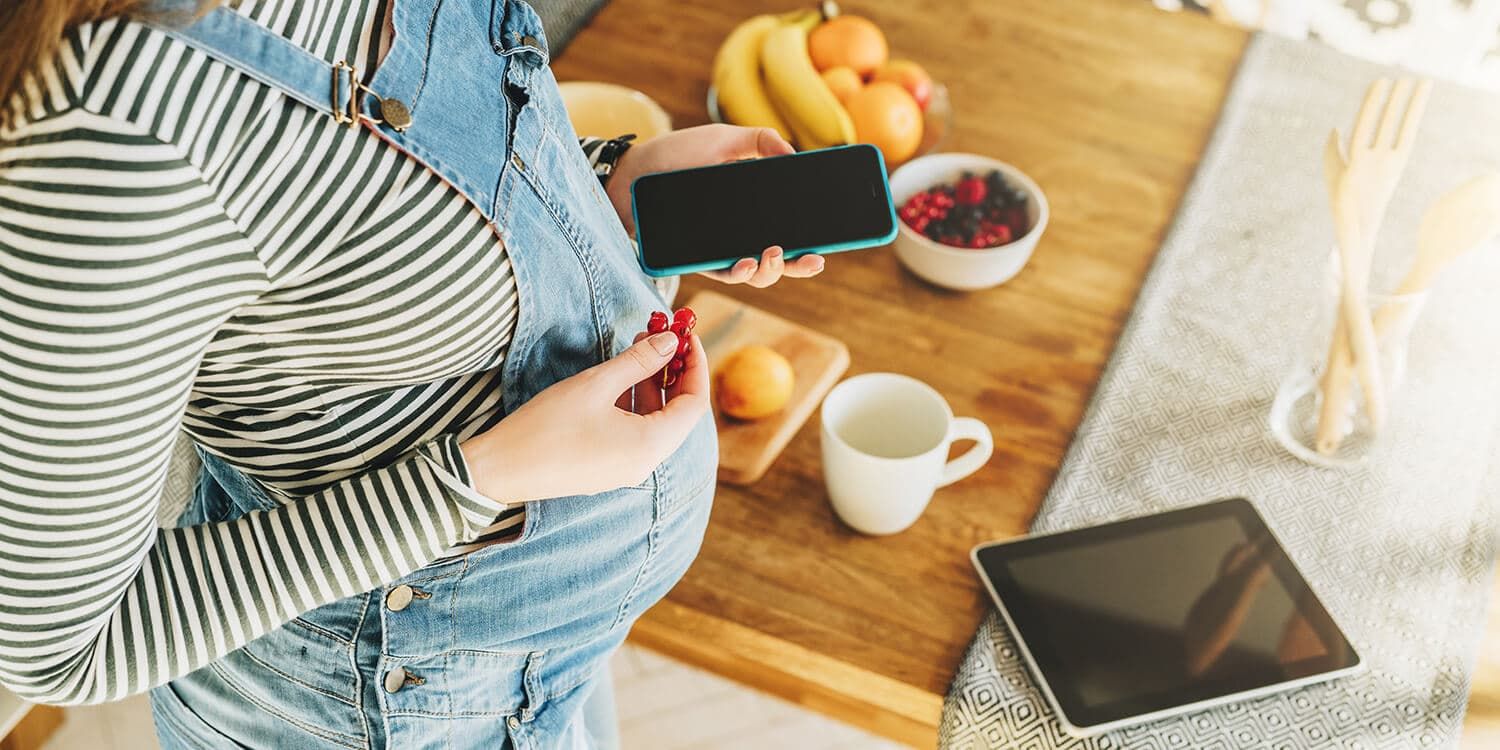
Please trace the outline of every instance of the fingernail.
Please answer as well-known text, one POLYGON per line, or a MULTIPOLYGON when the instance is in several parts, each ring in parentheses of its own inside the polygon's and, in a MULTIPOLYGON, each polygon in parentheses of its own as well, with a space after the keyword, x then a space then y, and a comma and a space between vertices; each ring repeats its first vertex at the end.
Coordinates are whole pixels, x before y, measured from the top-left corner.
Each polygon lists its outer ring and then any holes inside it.
POLYGON ((654 334, 647 339, 655 351, 664 356, 675 353, 677 346, 677 338, 676 334, 669 331, 654 334))
POLYGON ((782 248, 777 247, 770 250, 768 257, 772 260, 776 260, 781 258, 783 254, 782 248))
POLYGON ((820 256, 813 256, 815 259, 813 263, 814 269, 819 271, 823 269, 825 265, 825 260, 820 256))

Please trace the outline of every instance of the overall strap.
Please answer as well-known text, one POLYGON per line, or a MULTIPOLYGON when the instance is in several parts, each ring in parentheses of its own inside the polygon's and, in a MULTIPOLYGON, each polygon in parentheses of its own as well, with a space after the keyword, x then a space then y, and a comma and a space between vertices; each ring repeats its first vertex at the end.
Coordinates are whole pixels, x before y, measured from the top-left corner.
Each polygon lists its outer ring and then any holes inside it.
POLYGON ((344 61, 331 64, 265 27, 226 8, 220 6, 186 27, 156 26, 159 30, 318 111, 330 116, 337 122, 356 127, 361 119, 377 124, 386 123, 399 132, 411 124, 410 113, 401 101, 381 97, 360 82, 359 71, 344 61), (380 116, 362 112, 360 91, 372 96, 380 109, 380 116))

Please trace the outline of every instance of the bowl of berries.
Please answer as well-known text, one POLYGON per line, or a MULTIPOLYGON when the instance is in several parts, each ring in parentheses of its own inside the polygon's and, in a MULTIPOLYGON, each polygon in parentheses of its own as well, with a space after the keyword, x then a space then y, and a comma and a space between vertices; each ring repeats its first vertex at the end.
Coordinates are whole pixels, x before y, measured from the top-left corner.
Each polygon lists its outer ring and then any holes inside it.
POLYGON ((1044 195, 1035 182, 1011 165, 981 155, 958 153, 940 153, 920 157, 900 167, 890 179, 893 200, 898 207, 899 231, 894 247, 897 257, 915 275, 941 287, 962 290, 975 290, 996 286, 1015 276, 1028 260, 1048 222, 1049 209, 1044 195))

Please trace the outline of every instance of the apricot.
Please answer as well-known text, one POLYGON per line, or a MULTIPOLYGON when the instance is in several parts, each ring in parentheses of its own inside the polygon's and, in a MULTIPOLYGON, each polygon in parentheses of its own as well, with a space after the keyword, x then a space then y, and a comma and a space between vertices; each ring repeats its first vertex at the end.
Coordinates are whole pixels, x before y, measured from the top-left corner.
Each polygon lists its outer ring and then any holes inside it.
POLYGON ((782 410, 791 398, 795 382, 794 372, 789 361, 783 356, 767 346, 753 345, 736 351, 722 362, 715 376, 715 399, 720 410, 726 415, 737 419, 752 420, 764 418, 782 410))
POLYGON ((850 97, 864 86, 864 82, 856 71, 848 66, 837 66, 824 71, 821 76, 830 89, 841 103, 846 103, 850 97))

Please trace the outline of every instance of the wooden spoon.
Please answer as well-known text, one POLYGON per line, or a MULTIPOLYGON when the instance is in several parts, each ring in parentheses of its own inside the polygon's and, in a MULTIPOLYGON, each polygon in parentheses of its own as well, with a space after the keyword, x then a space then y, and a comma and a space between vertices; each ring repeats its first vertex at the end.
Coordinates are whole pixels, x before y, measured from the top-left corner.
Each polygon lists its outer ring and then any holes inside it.
MULTIPOLYGON (((1412 266, 1394 293, 1398 297, 1416 295, 1429 289, 1441 271, 1457 259, 1500 233, 1500 173, 1491 173, 1473 179, 1439 197, 1425 213, 1418 230, 1418 250, 1412 266)), ((1336 425, 1332 445, 1335 449, 1341 437, 1347 416, 1349 395, 1348 379, 1346 374, 1342 381, 1345 387, 1325 390, 1320 425, 1320 450, 1324 424, 1336 425)), ((1381 306, 1374 317, 1373 328, 1378 338, 1383 338, 1399 325, 1409 323, 1419 306, 1394 300, 1381 306)), ((1348 373, 1353 363, 1348 347, 1335 347, 1328 365, 1330 372, 1348 373)))

